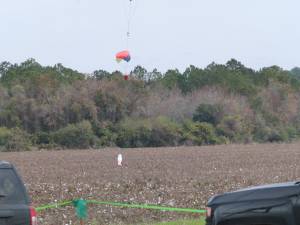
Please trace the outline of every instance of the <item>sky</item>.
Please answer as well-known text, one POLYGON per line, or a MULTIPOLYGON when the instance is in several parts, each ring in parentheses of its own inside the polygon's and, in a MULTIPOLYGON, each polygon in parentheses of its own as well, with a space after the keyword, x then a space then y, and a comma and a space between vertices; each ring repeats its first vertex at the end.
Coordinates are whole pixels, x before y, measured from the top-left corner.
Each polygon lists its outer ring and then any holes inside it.
POLYGON ((203 68, 212 62, 225 63, 233 57, 247 66, 256 69, 268 66, 277 65, 285 69, 290 69, 296 66, 300 66, 300 31, 299 27, 300 17, 299 9, 300 5, 300 0, 132 0, 132 12, 128 13, 129 0, 0 0, 0 61, 8 61, 12 63, 20 63, 29 58, 33 58, 43 65, 52 65, 59 63, 85 73, 90 73, 98 69, 103 69, 108 71, 123 70, 126 65, 118 64, 114 59, 116 52, 127 49, 126 36, 128 19, 131 14, 130 31, 130 40, 128 45, 132 58, 126 70, 130 70, 140 64, 148 70, 156 68, 160 71, 177 68, 182 71, 191 64, 203 68))

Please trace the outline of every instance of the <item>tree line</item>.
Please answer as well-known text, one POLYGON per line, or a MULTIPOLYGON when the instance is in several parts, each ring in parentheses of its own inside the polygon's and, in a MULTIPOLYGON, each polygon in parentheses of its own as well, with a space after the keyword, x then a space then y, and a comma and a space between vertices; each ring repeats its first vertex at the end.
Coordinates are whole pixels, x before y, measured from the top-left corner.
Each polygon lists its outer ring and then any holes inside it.
POLYGON ((57 148, 98 148, 110 146, 129 147, 149 147, 191 145, 199 145, 258 142, 285 142, 300 138, 300 68, 296 67, 289 71, 276 66, 263 68, 257 71, 246 67, 239 61, 232 59, 225 64, 212 63, 205 68, 200 68, 190 65, 184 72, 174 69, 162 73, 155 69, 149 72, 141 66, 136 66, 130 74, 129 80, 125 81, 119 71, 109 72, 102 70, 97 70, 90 74, 84 74, 59 64, 52 66, 42 66, 33 59, 29 59, 22 63, 16 64, 5 62, 0 63, 0 151, 17 151, 44 148, 50 149, 57 148))

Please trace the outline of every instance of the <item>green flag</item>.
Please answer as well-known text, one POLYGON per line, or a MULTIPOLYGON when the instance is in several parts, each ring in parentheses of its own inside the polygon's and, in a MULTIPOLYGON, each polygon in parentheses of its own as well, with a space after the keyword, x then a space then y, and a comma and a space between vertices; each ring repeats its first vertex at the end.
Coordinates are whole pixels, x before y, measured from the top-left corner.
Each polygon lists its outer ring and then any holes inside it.
POLYGON ((86 201, 82 199, 77 199, 79 200, 75 200, 74 199, 73 204, 76 209, 76 213, 78 218, 81 219, 86 219, 87 217, 87 203, 86 201))

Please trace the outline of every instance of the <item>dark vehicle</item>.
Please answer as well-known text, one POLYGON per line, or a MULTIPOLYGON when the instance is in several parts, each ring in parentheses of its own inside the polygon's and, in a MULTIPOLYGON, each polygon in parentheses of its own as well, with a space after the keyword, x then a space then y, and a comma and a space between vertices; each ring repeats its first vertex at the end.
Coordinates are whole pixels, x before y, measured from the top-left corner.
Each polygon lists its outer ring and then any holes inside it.
POLYGON ((290 183, 285 183, 260 186, 244 189, 215 196, 210 199, 207 205, 207 213, 206 224, 209 225, 300 225, 300 182, 288 182, 290 183))
POLYGON ((4 161, 0 161, 0 225, 37 225, 37 219, 35 210, 30 205, 30 201, 28 196, 24 185, 21 179, 13 165, 9 163, 4 161))

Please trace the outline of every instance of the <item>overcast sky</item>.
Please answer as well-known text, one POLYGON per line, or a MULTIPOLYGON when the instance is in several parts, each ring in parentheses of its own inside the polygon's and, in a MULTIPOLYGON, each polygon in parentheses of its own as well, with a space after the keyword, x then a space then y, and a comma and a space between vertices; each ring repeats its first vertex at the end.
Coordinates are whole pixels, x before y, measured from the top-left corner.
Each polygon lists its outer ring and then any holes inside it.
MULTIPOLYGON (((131 25, 131 38, 129 46, 132 56, 132 60, 129 69, 139 64, 150 70, 157 68, 162 71, 172 68, 184 69, 191 64, 203 68, 213 61, 217 63, 224 63, 231 58, 235 58, 247 66, 257 69, 275 64, 287 69, 300 65, 300 0, 295 0, 133 0, 133 7, 136 8, 131 25)), ((0 61, 9 61, 13 63, 18 63, 30 58, 34 58, 43 65, 52 65, 59 62, 66 66, 84 72, 89 73, 97 69, 112 71, 121 67, 114 60, 115 53, 126 48, 127 7, 129 0, 0 0, 0 61)))

